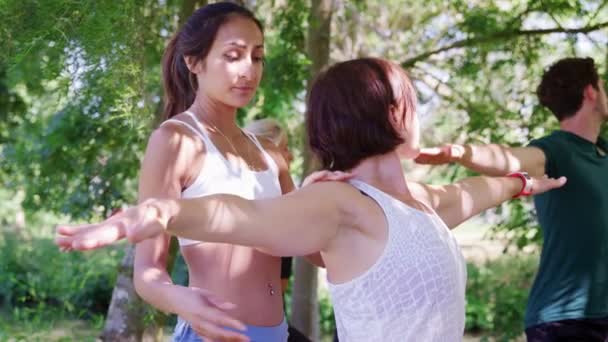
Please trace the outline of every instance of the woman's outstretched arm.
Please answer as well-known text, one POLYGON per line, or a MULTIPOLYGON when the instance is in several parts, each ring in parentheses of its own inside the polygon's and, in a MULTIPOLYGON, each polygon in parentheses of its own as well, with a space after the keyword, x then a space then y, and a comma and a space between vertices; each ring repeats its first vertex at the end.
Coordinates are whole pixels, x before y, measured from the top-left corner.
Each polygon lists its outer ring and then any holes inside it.
MULTIPOLYGON (((523 183, 521 179, 513 177, 494 177, 480 176, 467 178, 456 183, 443 186, 433 186, 417 183, 410 184, 411 190, 415 197, 421 199, 432 207, 449 228, 453 228, 471 217, 511 199, 521 191, 523 183)), ((535 177, 532 181, 531 195, 539 194, 563 186, 567 180, 564 176, 558 179, 535 177)))
POLYGON ((58 226, 57 244, 80 250, 85 250, 99 248, 125 238, 132 242, 139 242, 165 232, 187 238, 203 241, 230 243, 262 248, 267 252, 276 255, 304 255, 323 250, 336 235, 339 229, 351 222, 353 216, 345 199, 356 198, 358 194, 354 188, 346 183, 326 182, 311 185, 297 191, 278 198, 261 200, 248 200, 233 195, 221 194, 191 199, 153 199, 131 208, 101 223, 81 226, 58 226))

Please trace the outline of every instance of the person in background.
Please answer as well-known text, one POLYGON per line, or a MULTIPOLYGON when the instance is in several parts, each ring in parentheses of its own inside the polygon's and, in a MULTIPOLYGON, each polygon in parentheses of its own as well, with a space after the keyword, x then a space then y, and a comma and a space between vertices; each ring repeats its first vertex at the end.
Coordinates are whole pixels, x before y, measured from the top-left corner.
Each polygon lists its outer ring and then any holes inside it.
POLYGON ((423 164, 439 164, 455 162, 482 174, 499 176, 518 171, 525 171, 534 176, 567 177, 569 182, 564 187, 534 197, 538 219, 543 232, 543 242, 539 268, 529 296, 525 318, 525 331, 529 342, 578 341, 608 341, 608 142, 600 134, 602 126, 608 121, 608 108, 604 81, 600 79, 592 58, 566 58, 558 61, 545 71, 537 90, 539 102, 550 110, 559 122, 560 129, 544 137, 533 141, 526 147, 512 147, 497 145, 466 145, 448 144, 439 148, 424 149, 416 161, 423 164))

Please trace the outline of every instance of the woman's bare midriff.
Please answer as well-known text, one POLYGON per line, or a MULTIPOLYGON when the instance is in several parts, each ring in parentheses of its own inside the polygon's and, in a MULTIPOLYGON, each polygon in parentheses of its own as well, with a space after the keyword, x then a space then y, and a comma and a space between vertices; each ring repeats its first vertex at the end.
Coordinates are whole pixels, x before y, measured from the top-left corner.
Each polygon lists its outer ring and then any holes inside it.
POLYGON ((252 248, 227 244, 203 243, 182 247, 181 251, 188 266, 189 272, 189 286, 199 287, 209 291, 221 299, 238 305, 230 313, 235 318, 240 320, 245 324, 257 326, 275 326, 281 323, 284 317, 282 301, 280 275, 280 258, 267 255, 252 248))

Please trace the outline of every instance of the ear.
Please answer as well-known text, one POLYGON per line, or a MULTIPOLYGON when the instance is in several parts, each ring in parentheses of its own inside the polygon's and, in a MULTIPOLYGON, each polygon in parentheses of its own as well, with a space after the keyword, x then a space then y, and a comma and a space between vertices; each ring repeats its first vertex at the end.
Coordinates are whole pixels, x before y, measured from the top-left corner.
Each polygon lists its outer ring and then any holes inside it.
POLYGON ((403 128, 405 123, 403 121, 404 119, 398 109, 398 106, 390 104, 389 109, 389 119, 392 125, 397 129, 401 129, 403 128))
POLYGON ((583 94, 584 98, 591 101, 591 102, 595 102, 597 99, 598 93, 599 91, 590 84, 584 88, 583 94))
POLYGON ((203 62, 199 59, 196 58, 192 56, 184 56, 184 61, 190 72, 197 74, 203 71, 203 62))

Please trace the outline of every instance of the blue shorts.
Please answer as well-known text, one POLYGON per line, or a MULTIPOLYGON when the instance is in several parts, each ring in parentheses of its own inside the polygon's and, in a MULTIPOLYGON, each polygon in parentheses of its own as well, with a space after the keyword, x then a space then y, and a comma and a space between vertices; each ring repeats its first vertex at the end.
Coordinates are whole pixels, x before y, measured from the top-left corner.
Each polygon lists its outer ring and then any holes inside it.
MULTIPOLYGON (((253 326, 247 325, 247 330, 243 332, 230 328, 226 328, 226 329, 242 333, 250 338, 251 342, 286 342, 288 338, 288 326, 285 318, 279 325, 275 326, 267 327, 253 326)), ((204 342, 204 339, 199 336, 192 328, 189 323, 179 317, 176 325, 172 339, 173 342, 204 342)))

